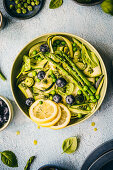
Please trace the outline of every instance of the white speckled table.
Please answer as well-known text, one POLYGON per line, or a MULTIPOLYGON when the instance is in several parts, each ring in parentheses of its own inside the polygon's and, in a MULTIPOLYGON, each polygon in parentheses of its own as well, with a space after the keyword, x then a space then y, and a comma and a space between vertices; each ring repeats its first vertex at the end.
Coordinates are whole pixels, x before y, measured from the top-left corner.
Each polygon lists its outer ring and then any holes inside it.
MULTIPOLYGON (((51 10, 48 8, 49 0, 46 0, 46 3, 43 9, 38 15, 31 19, 27 20, 17 20, 8 16, 5 11, 1 0, 0 3, 0 9, 8 18, 8 23, 4 30, 0 31, 0 68, 4 72, 8 80, 4 82, 0 80, 0 95, 6 96, 12 101, 14 108, 14 118, 12 122, 8 128, 0 133, 0 151, 6 150, 6 149, 14 151, 18 158, 19 165, 18 170, 22 170, 30 156, 35 155, 38 157, 34 162, 31 169, 36 170, 41 166, 45 164, 53 164, 60 165, 65 168, 69 170, 79 170, 83 163, 85 159, 92 150, 102 143, 108 140, 113 138, 113 85, 111 82, 111 61, 113 57, 113 17, 110 16, 103 13, 99 5, 92 7, 84 7, 76 5, 73 0, 65 0, 63 6, 55 10, 51 10), (67 32, 75 34, 85 39, 91 43, 98 50, 102 57, 104 61, 107 68, 109 81, 108 82, 108 89, 107 94, 100 110, 96 112, 93 116, 84 122, 76 126, 71 127, 56 131, 42 128, 37 130, 37 127, 32 121, 25 117, 17 107, 12 96, 10 85, 10 73, 13 62, 16 56, 21 49, 31 40, 36 37, 40 35, 49 32, 67 32), (73 154, 70 155, 62 154, 62 148, 61 148, 63 140, 72 136, 78 136, 80 139, 80 144, 77 151, 73 154), (94 132, 93 127, 91 127, 91 122, 94 121, 98 130, 97 132, 94 132), (36 146, 32 143, 35 139, 39 142, 36 146), (20 135, 16 136, 16 132, 18 130, 20 131, 20 135)), ((0 170, 8 170, 13 169, 7 167, 0 162, 0 170)))

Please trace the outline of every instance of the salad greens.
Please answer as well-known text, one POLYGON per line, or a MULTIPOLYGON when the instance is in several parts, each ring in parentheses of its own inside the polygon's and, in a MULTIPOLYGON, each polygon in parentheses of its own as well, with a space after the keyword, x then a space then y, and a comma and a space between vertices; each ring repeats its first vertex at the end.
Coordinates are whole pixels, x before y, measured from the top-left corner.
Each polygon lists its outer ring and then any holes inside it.
POLYGON ((17 76, 17 87, 21 90, 30 106, 33 102, 39 99, 48 100, 46 99, 52 100, 55 102, 61 102, 68 107, 71 113, 71 119, 79 119, 90 113, 94 111, 101 96, 101 89, 103 85, 104 80, 104 76, 102 72, 100 63, 95 53, 88 48, 87 46, 76 39, 71 37, 59 35, 56 35, 48 37, 47 41, 39 42, 30 49, 28 53, 23 56, 23 63, 20 72, 17 76))
POLYGON ((1 154, 1 161, 6 165, 10 167, 18 167, 18 164, 17 159, 14 153, 10 151, 6 150, 7 151, 0 152, 1 154))
POLYGON ((71 137, 69 138, 64 140, 63 144, 62 145, 63 153, 71 154, 72 153, 76 151, 77 147, 77 138, 75 137, 71 137))
POLYGON ((32 158, 31 156, 27 162, 26 166, 25 166, 24 170, 29 170, 32 163, 36 157, 34 156, 32 156, 32 158))

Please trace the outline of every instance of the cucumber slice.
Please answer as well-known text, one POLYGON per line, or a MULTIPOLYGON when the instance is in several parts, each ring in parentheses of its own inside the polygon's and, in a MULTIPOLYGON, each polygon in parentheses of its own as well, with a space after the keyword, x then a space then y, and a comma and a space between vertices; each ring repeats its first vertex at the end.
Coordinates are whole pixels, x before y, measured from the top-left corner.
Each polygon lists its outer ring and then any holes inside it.
POLYGON ((34 82, 34 80, 32 78, 28 77, 25 79, 25 82, 26 86, 30 87, 33 86, 34 82))
POLYGON ((28 87, 24 86, 24 83, 20 83, 18 86, 21 91, 25 96, 27 98, 33 98, 33 95, 31 91, 28 87))
POLYGON ((92 68, 92 73, 90 73, 89 68, 88 66, 84 71, 83 71, 85 75, 87 75, 89 77, 96 77, 101 75, 102 74, 100 66, 96 66, 98 67, 92 68))
POLYGON ((40 46, 44 44, 48 44, 44 41, 43 41, 41 42, 40 42, 32 47, 29 52, 29 56, 30 58, 34 57, 33 51, 36 51, 38 53, 40 50, 40 46))
POLYGON ((63 88, 58 88, 57 91, 60 95, 65 96, 72 94, 74 90, 74 84, 73 83, 69 83, 63 88))

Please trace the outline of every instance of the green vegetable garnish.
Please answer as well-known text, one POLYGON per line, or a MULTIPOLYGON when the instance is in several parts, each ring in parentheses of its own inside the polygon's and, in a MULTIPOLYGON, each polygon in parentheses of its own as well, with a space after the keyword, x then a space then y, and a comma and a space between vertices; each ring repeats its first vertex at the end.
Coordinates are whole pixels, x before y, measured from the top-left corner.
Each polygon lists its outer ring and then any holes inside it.
POLYGON ((1 154, 1 161, 6 165, 10 167, 18 167, 18 164, 17 159, 14 153, 11 151, 5 150, 7 151, 0 152, 1 154))
POLYGON ((27 162, 26 166, 25 166, 24 170, 29 170, 32 163, 36 157, 34 156, 30 157, 30 158, 27 162))
POLYGON ((77 138, 75 137, 71 137, 69 138, 64 140, 63 144, 62 145, 63 153, 71 154, 72 153, 76 151, 77 147, 77 138))
POLYGON ((39 101, 39 104, 43 104, 43 101, 39 101))
POLYGON ((0 72, 0 77, 4 82, 6 80, 5 76, 0 72))
POLYGON ((19 15, 21 13, 21 9, 18 8, 16 11, 19 15))
POLYGON ((59 7, 63 4, 63 0, 51 0, 50 5, 49 3, 49 8, 52 9, 58 8, 59 7))
POLYGON ((32 6, 28 5, 30 6, 27 7, 28 11, 32 11, 33 10, 32 6))

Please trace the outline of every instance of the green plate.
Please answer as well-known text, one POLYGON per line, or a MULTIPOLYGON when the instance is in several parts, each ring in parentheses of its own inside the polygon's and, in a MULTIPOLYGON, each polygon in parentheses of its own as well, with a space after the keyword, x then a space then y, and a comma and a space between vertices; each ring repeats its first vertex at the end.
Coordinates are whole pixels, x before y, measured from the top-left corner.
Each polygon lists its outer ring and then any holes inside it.
POLYGON ((25 104, 25 98, 22 93, 21 94, 16 84, 16 77, 20 71, 23 58, 23 55, 28 54, 28 52, 32 46, 33 46, 39 42, 42 41, 46 41, 49 36, 54 35, 60 35, 70 37, 76 38, 77 39, 87 46, 90 50, 94 52, 98 58, 99 59, 102 71, 105 77, 103 87, 102 87, 100 96, 101 96, 98 102, 97 106, 93 112, 87 115, 80 119, 75 119, 71 120, 70 124, 67 126, 74 125, 75 125, 89 118, 90 117, 98 110, 102 103, 104 99, 106 93, 107 87, 107 74, 105 66, 103 61, 101 57, 95 48, 89 43, 85 40, 75 35, 67 33, 63 33, 59 32, 60 33, 51 33, 40 36, 33 40, 24 47, 20 52, 16 58, 13 65, 11 73, 11 87, 14 98, 16 103, 22 112, 29 118, 28 110, 25 104))

